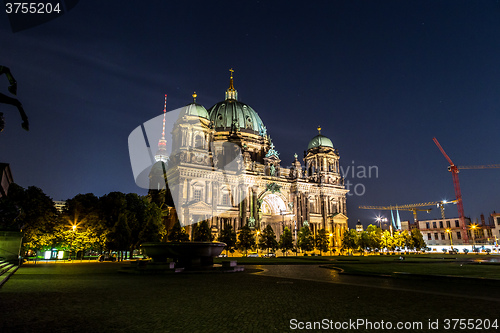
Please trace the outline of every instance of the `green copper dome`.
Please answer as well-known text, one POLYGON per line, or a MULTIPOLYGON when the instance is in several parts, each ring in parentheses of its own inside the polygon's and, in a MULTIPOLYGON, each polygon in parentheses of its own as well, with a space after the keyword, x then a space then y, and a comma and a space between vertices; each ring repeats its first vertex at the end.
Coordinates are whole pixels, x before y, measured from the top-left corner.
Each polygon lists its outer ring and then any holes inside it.
POLYGON ((244 132, 248 132, 261 135, 263 136, 267 134, 265 127, 257 112, 247 105, 234 99, 229 99, 218 103, 209 109, 210 120, 211 120, 214 126, 215 130, 231 130, 234 126, 238 130, 244 132))
POLYGON ((237 100, 238 94, 233 84, 232 68, 231 71, 230 84, 225 94, 225 100, 216 104, 209 109, 208 112, 213 125, 216 131, 227 131, 236 130, 249 133, 257 134, 263 136, 267 134, 266 128, 256 111, 252 109, 249 105, 242 103, 237 100))
POLYGON ((322 146, 323 147, 327 147, 334 148, 332 141, 328 138, 320 134, 319 134, 313 138, 309 143, 308 146, 308 150, 314 148, 322 146))
POLYGON ((186 110, 184 111, 182 115, 198 116, 199 117, 208 119, 209 115, 206 109, 201 105, 194 102, 185 106, 186 110))

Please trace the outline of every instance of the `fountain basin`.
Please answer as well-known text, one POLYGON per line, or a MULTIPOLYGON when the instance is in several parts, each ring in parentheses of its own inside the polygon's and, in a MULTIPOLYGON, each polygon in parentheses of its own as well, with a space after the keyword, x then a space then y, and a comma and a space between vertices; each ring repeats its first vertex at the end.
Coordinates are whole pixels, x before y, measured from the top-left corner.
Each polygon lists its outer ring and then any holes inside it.
POLYGON ((142 244, 141 247, 144 251, 146 255, 152 258, 154 262, 166 262, 170 259, 172 259, 177 263, 176 267, 193 268, 204 268, 213 266, 213 258, 219 255, 227 244, 220 242, 155 242, 142 244))

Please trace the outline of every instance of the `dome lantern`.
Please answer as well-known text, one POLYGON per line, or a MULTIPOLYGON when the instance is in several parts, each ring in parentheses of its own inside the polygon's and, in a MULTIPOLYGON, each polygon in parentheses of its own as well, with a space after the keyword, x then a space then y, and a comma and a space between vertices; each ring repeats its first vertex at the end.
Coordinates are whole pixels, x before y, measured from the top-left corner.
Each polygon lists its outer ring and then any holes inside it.
POLYGON ((228 100, 237 100, 237 91, 234 87, 233 80, 233 74, 234 70, 232 68, 229 70, 231 74, 230 77, 230 84, 228 89, 226 90, 225 95, 225 99, 228 100))

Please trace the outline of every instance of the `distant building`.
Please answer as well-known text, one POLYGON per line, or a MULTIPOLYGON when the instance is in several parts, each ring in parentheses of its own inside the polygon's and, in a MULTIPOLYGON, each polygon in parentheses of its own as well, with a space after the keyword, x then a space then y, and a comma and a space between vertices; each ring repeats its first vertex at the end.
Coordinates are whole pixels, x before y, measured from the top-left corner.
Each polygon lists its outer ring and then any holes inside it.
POLYGON ((405 231, 412 231, 410 230, 414 228, 414 225, 409 222, 411 221, 401 221, 401 230, 403 231, 407 230, 405 231))
MULTIPOLYGON (((458 217, 454 218, 450 218, 418 221, 418 227, 420 230, 427 245, 439 245, 450 246, 450 234, 453 245, 463 245, 464 243, 463 230, 460 225, 460 221, 458 217), (446 229, 450 231, 448 236, 446 229)), ((465 218, 465 224, 469 225, 471 222, 470 218, 465 218)))
POLYGON ((54 201, 54 205, 56 209, 60 212, 62 212, 63 208, 66 204, 66 201, 54 201))
POLYGON ((358 220, 357 224, 356 225, 356 230, 358 233, 362 233, 364 230, 362 223, 358 220))

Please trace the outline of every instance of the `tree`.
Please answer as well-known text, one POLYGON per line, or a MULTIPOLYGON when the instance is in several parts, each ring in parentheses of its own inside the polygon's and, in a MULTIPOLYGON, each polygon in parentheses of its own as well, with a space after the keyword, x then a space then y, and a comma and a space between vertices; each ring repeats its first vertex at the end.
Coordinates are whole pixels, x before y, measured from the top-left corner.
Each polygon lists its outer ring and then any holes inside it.
POLYGON ((117 221, 110 232, 108 238, 107 245, 109 249, 119 251, 120 253, 118 260, 121 260, 123 257, 123 252, 129 249, 130 240, 131 238, 131 231, 128 225, 127 216, 125 213, 119 214, 119 216, 117 221))
POLYGON ((278 243, 276 239, 276 236, 271 226, 267 225, 265 229, 260 233, 259 238, 259 248, 265 250, 263 249, 267 249, 268 254, 269 253, 269 249, 273 249, 273 251, 278 247, 278 243))
POLYGON ((139 243, 152 242, 157 242, 161 241, 166 234, 166 229, 161 218, 162 212, 158 206, 154 202, 148 203, 146 213, 146 222, 143 227, 139 234, 139 243))
POLYGON ((320 229, 317 234, 315 238, 315 248, 319 250, 321 252, 327 252, 328 250, 328 245, 329 245, 327 233, 325 229, 320 229))
POLYGON ((382 232, 381 239, 381 247, 387 249, 387 250, 391 249, 393 242, 392 237, 389 231, 386 230, 382 232))
POLYGON ((355 229, 348 229, 350 230, 345 230, 345 231, 342 237, 342 241, 341 250, 345 250, 349 251, 350 250, 354 250, 357 246, 357 241, 358 235, 355 229))
POLYGON ((169 241, 174 242, 180 242, 189 241, 189 235, 188 235, 183 227, 181 227, 180 223, 177 219, 177 221, 169 232, 167 237, 169 241))
POLYGON ((200 222, 196 226, 194 230, 193 239, 195 241, 205 241, 203 242, 213 241, 213 236, 211 232, 210 225, 209 227, 208 221, 205 220, 200 222))
POLYGON ((255 246, 255 236, 247 224, 243 226, 238 236, 238 240, 237 245, 238 249, 243 249, 246 256, 247 252, 247 251, 255 246))
POLYGON ((236 245, 236 234, 233 230, 231 224, 225 223, 224 227, 221 232, 219 236, 218 241, 226 244, 225 251, 226 249, 226 256, 228 253, 228 251, 232 253, 234 252, 234 249, 236 245))
MULTIPOLYGON (((74 238, 75 231, 79 242, 78 248, 97 251, 101 253, 105 250, 108 239, 108 235, 112 228, 107 226, 101 216, 100 207, 100 202, 98 197, 91 193, 79 194, 71 199, 67 199, 61 217, 61 227, 63 232, 62 236, 74 238), (75 230, 71 228, 75 225, 75 230), (64 233, 70 231, 73 233, 64 233)), ((68 241, 61 243, 61 247, 67 246, 68 241)))
POLYGON ((368 234, 368 239, 369 237, 368 243, 368 247, 372 250, 379 250, 382 248, 381 241, 381 237, 383 232, 382 229, 374 225, 370 224, 367 228, 366 231, 368 234))
POLYGON ((291 230, 287 227, 286 226, 280 238, 278 246, 282 252, 285 252, 285 254, 294 247, 293 240, 293 238, 291 230))
POLYGON ((362 233, 358 235, 357 240, 357 244, 359 249, 362 253, 364 256, 364 251, 368 249, 370 246, 370 237, 367 231, 363 231, 362 233))
POLYGON ((313 236, 310 230, 307 226, 303 226, 300 230, 298 235, 297 246, 299 248, 303 251, 306 252, 308 251, 312 251, 314 247, 314 241, 313 236))
POLYGON ((411 231, 411 236, 413 241, 413 245, 416 250, 418 251, 427 246, 419 229, 414 229, 412 230, 411 231))
POLYGON ((414 249, 414 244, 413 239, 411 235, 411 233, 406 230, 405 230, 401 232, 403 240, 403 247, 405 247, 407 251, 408 250, 414 249))
POLYGON ((393 235, 393 241, 394 249, 395 249, 399 252, 403 246, 405 238, 401 231, 395 231, 393 235))
POLYGON ((58 213, 51 198, 46 195, 41 189, 34 186, 31 186, 25 189, 15 184, 10 184, 9 189, 9 195, 6 199, 2 198, 2 202, 7 209, 7 213, 2 222, 10 230, 14 230, 23 231, 23 246, 26 251, 30 249, 37 250, 52 248, 55 242, 54 235, 54 229, 58 221, 58 213))

